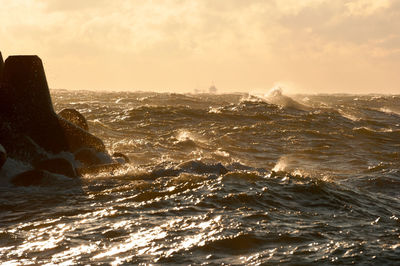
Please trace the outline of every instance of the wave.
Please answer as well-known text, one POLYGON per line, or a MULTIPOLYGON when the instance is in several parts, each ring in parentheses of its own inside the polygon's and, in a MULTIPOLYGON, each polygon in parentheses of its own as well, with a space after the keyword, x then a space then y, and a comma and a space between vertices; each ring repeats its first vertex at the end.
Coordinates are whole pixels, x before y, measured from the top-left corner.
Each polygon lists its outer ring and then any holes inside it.
POLYGON ((394 108, 383 107, 378 110, 380 111, 391 115, 395 115, 400 116, 400 110, 398 110, 394 108))
POLYGON ((400 132, 400 129, 386 128, 374 128, 363 126, 361 127, 355 127, 353 130, 357 132, 368 133, 391 133, 396 134, 400 132))
POLYGON ((309 111, 313 109, 311 107, 304 104, 302 104, 296 101, 288 96, 284 95, 283 92, 282 88, 278 87, 274 87, 276 88, 273 88, 267 93, 262 96, 262 99, 268 102, 269 103, 274 104, 280 106, 284 108, 291 108, 304 111, 309 111))

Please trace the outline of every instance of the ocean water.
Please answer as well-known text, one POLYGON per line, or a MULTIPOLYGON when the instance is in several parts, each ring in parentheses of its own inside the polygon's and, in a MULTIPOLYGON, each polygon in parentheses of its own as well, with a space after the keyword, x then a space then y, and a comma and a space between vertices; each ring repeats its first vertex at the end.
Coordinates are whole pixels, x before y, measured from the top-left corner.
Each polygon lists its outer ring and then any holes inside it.
POLYGON ((15 187, 8 182, 10 177, 32 167, 15 160, 8 160, 0 173, 0 262, 5 265, 54 264, 68 265, 75 264, 206 264, 250 265, 271 264, 399 264, 400 257, 400 96, 364 95, 297 95, 290 98, 277 89, 265 95, 235 94, 218 95, 206 94, 167 94, 140 92, 100 92, 55 90, 51 92, 55 109, 75 108, 87 118, 91 132, 102 139, 110 152, 118 151, 127 155, 131 161, 119 170, 84 176, 77 181, 56 175, 44 185, 27 187, 15 187))

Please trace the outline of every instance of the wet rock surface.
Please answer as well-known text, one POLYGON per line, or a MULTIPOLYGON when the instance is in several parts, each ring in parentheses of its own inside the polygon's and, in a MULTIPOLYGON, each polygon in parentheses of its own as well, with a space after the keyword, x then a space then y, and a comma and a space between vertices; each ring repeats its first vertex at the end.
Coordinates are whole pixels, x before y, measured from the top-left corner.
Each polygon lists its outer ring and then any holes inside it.
POLYGON ((6 151, 2 145, 0 143, 0 169, 1 169, 5 162, 7 158, 7 154, 6 151))
POLYGON ((54 110, 42 62, 38 56, 32 55, 26 55, 9 56, 4 63, 0 52, 0 170, 8 157, 31 164, 35 169, 17 175, 12 180, 13 185, 36 185, 40 183, 47 172, 58 174, 73 178, 77 177, 79 173, 86 173, 97 172, 101 169, 115 169, 120 165, 107 152, 102 140, 88 132, 88 124, 84 116, 74 109, 64 109, 57 115, 54 110), (80 161, 83 165, 78 172, 70 161, 63 158, 54 158, 53 156, 62 152, 75 153, 75 159, 80 161))
POLYGON ((91 148, 83 148, 79 150, 73 155, 75 155, 75 159, 82 163, 85 166, 89 166, 99 164, 101 164, 101 160, 97 155, 95 150, 91 148))
POLYGON ((36 143, 47 151, 54 153, 68 150, 69 146, 63 129, 58 122, 58 117, 54 112, 46 79, 41 59, 36 56, 10 56, 5 61, 2 80, 3 82, 0 86, 0 99, 1 122, 9 122, 9 127, 17 136, 24 135, 29 137, 36 143))
POLYGON ((68 121, 86 131, 90 131, 89 130, 88 124, 85 117, 80 113, 76 110, 71 108, 72 109, 69 108, 65 109, 64 109, 58 113, 58 115, 68 121))
POLYGON ((45 170, 56 174, 60 174, 68 177, 75 178, 78 176, 76 171, 72 164, 67 160, 63 158, 53 158, 51 159, 44 160, 36 163, 34 165, 37 170, 45 170))
POLYGON ((34 169, 36 170, 32 170, 21 173, 12 178, 11 183, 17 186, 30 186, 41 185, 43 181, 47 176, 46 172, 42 170, 40 170, 34 169))
POLYGON ((2 74, 4 66, 4 63, 1 51, 0 54, 0 83, 2 79, 2 74))

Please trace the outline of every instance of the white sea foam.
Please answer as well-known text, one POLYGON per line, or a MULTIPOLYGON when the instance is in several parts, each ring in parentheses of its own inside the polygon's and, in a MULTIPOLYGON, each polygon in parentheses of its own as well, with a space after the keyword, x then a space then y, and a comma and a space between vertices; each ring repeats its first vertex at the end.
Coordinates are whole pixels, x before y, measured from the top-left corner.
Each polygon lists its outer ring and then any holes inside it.
POLYGON ((257 95, 257 94, 253 95, 271 104, 277 105, 284 108, 292 108, 300 110, 307 111, 312 109, 311 107, 300 103, 292 99, 291 97, 284 95, 283 90, 281 87, 275 87, 270 90, 270 91, 266 93, 261 95, 257 95))
POLYGON ((286 170, 288 165, 288 161, 286 156, 284 156, 280 158, 273 168, 272 171, 277 172, 284 171, 286 170))
POLYGON ((379 109, 379 111, 389 114, 391 114, 400 115, 400 110, 393 110, 393 108, 392 108, 383 107, 379 109))

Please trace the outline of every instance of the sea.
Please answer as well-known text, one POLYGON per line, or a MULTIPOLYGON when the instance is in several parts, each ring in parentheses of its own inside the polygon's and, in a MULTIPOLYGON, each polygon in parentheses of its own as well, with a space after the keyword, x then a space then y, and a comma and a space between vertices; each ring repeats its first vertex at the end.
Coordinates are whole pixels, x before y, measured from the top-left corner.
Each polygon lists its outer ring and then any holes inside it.
MULTIPOLYGON (((2 265, 297 265, 315 264, 320 265, 395 265, 400 263, 400 95, 361 95, 339 94, 287 95, 277 88, 263 94, 240 93, 224 94, 189 94, 142 92, 114 92, 51 90, 55 111, 73 107, 87 118, 90 132, 102 139, 110 153, 119 152, 128 156, 130 162, 115 170, 85 175, 77 180, 54 174, 49 183, 26 187, 13 186, 9 181, 11 177, 33 167, 28 164, 9 158, 0 173, 0 261, 2 265)), ((66 153, 53 156, 71 156, 66 153)))

